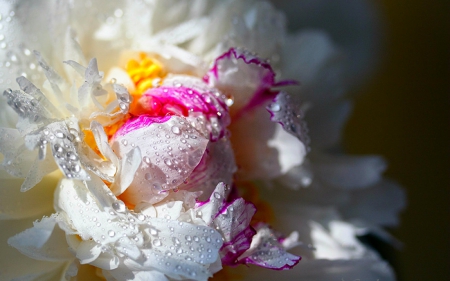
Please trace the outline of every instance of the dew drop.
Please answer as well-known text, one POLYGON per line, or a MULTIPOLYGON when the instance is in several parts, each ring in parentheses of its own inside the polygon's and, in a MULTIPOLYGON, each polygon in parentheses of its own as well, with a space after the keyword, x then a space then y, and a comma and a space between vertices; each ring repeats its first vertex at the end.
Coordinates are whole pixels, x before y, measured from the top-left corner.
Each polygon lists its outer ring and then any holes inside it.
POLYGON ((117 212, 121 213, 125 212, 126 208, 126 207, 123 201, 119 200, 115 201, 112 205, 112 208, 117 212))
POLYGON ((227 97, 225 101, 226 105, 229 107, 233 105, 234 103, 234 97, 232 96, 228 97, 227 97))
POLYGON ((61 130, 57 130, 55 133, 55 136, 58 138, 62 138, 60 139, 67 137, 65 135, 61 130))
POLYGON ((171 130, 174 134, 179 135, 181 132, 180 128, 176 126, 172 126, 171 130))
POLYGON ((275 103, 270 105, 270 110, 276 112, 280 111, 281 110, 281 106, 279 104, 275 103))
POLYGON ((161 240, 160 239, 156 239, 154 240, 153 241, 153 245, 158 247, 162 245, 161 240))
POLYGON ((113 230, 109 230, 108 233, 108 234, 110 237, 114 237, 115 236, 115 232, 113 230))

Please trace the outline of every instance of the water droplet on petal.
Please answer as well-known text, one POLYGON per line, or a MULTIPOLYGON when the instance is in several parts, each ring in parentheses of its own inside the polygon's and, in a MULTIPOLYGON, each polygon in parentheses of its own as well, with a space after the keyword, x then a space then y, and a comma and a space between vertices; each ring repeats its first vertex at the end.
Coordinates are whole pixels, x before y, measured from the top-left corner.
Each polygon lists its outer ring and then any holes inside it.
POLYGON ((115 236, 115 232, 113 230, 109 230, 108 233, 108 234, 110 237, 114 237, 115 236))
POLYGON ((162 240, 156 239, 154 240, 153 241, 153 245, 158 247, 162 245, 161 241, 162 240))
POLYGON ((172 126, 171 130, 174 134, 179 135, 181 133, 180 128, 176 126, 172 126))
POLYGON ((123 201, 119 200, 115 201, 112 205, 112 208, 117 212, 121 213, 125 212, 126 208, 126 207, 123 201))
POLYGON ((270 105, 270 110, 276 112, 281 110, 281 106, 279 104, 275 103, 270 105))

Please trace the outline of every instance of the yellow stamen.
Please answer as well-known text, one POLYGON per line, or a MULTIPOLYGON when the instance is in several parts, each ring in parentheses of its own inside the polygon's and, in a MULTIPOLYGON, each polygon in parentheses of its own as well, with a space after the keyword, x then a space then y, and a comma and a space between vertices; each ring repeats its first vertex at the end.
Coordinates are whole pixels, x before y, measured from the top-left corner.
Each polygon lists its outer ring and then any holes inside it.
POLYGON ((166 73, 161 64, 154 58, 149 58, 145 53, 141 53, 139 61, 132 59, 128 62, 126 67, 126 71, 135 85, 136 89, 133 95, 140 95, 148 89, 153 86, 155 79, 162 79, 166 74, 166 73))

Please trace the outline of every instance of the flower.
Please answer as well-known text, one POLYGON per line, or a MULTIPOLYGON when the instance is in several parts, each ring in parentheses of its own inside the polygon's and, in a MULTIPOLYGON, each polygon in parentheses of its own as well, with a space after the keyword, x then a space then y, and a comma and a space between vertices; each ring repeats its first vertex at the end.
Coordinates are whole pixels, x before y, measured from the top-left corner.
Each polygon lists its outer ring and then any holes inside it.
MULTIPOLYGON (((225 266, 249 264, 276 270, 295 268, 279 274, 324 278, 337 271, 342 278, 380 277, 393 278, 392 272, 374 251, 363 245, 356 237, 370 231, 388 240, 393 239, 378 226, 396 224, 395 214, 402 206, 402 193, 396 185, 380 178, 384 161, 375 156, 357 157, 327 152, 338 143, 340 129, 349 111, 349 102, 342 97, 345 78, 340 52, 323 32, 309 31, 292 36, 285 34, 285 17, 267 2, 249 1, 135 1, 54 3, 47 0, 30 3, 4 3, 1 13, 8 16, 2 54, 7 56, 2 84, 5 88, 0 131, 0 151, 3 156, 1 175, 6 184, 2 189, 2 223, 9 227, 1 237, 22 254, 10 248, 0 255, 1 278, 92 280, 95 276, 109 280, 206 280, 225 266), (50 20, 29 20, 29 15, 46 8, 50 20), (401 199, 381 211, 377 207, 390 194, 401 199), (62 38, 51 46, 50 39, 62 38), (304 119, 308 123, 310 142, 304 119), (16 80, 20 90, 12 84, 16 80)), ((258 278, 260 272, 252 266, 245 277, 258 278)))

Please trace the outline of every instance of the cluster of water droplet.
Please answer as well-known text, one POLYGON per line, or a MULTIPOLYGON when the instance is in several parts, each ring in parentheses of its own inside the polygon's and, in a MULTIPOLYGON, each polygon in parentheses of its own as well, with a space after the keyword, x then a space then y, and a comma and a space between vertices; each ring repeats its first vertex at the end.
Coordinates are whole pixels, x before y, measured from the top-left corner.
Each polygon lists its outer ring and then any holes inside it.
POLYGON ((90 178, 88 174, 83 169, 76 149, 77 145, 81 140, 79 133, 79 128, 77 131, 78 124, 73 120, 68 119, 68 123, 62 121, 58 122, 54 122, 44 127, 40 132, 26 137, 27 146, 32 147, 38 146, 39 152, 39 157, 42 161, 45 157, 47 143, 51 146, 52 153, 57 164, 66 177, 69 178, 87 180, 90 178), (33 144, 32 141, 36 139, 38 143, 33 144))
POLYGON ((271 113, 272 117, 272 121, 280 123, 286 131, 295 136, 306 146, 308 145, 309 141, 307 134, 307 129, 306 124, 303 120, 303 113, 297 103, 291 101, 291 97, 286 93, 280 92, 272 103, 268 105, 267 110, 271 113))
POLYGON ((201 80, 190 77, 178 76, 175 78, 166 79, 162 85, 163 93, 173 96, 176 99, 188 109, 188 114, 187 118, 191 125, 197 130, 201 132, 212 141, 216 141, 225 136, 226 136, 226 128, 230 123, 230 119, 227 107, 233 104, 233 98, 220 93, 217 89, 210 88, 201 80), (167 86, 172 86, 169 88, 163 88, 167 86))
POLYGON ((26 94, 19 91, 13 91, 10 89, 6 89, 3 94, 6 98, 8 104, 20 117, 28 119, 32 122, 39 122, 41 118, 41 113, 42 111, 37 100, 30 96, 26 94))
MULTIPOLYGON (((103 211, 99 211, 98 201, 88 192, 86 198, 80 198, 76 189, 67 189, 63 188, 63 192, 72 199, 64 201, 62 207, 65 211, 76 212, 80 215, 72 214, 71 226, 79 232, 84 241, 91 239, 101 245, 102 251, 121 257, 125 257, 138 260, 145 256, 143 264, 153 268, 157 268, 164 272, 173 272, 185 276, 194 277, 198 274, 208 274, 200 271, 206 268, 197 265, 207 265, 213 263, 218 257, 218 251, 222 245, 221 235, 213 229, 205 226, 199 226, 184 222, 161 218, 150 217, 141 213, 136 213, 128 209, 122 200, 112 200, 109 206, 105 206, 103 211)), ((113 197, 112 193, 106 191, 109 196, 113 197)), ((90 187, 94 190, 99 187, 90 187)), ((78 188, 84 188, 81 184, 78 188)))
POLYGON ((155 203, 166 196, 163 194, 168 190, 177 188, 191 173, 198 164, 203 156, 204 151, 208 142, 201 134, 188 124, 185 118, 176 116, 172 116, 167 120, 161 123, 152 123, 152 117, 142 116, 137 119, 126 124, 116 134, 113 139, 112 146, 115 152, 121 157, 137 146, 139 147, 142 154, 142 160, 140 168, 136 172, 135 179, 127 191, 136 195, 143 196, 136 204, 141 200, 151 200, 151 203, 155 203))
MULTIPOLYGON (((9 84, 13 81, 5 80, 5 74, 11 74, 14 76, 22 76, 37 80, 43 77, 41 67, 37 64, 32 52, 23 42, 18 43, 13 40, 15 39, 12 35, 9 39, 7 35, 7 31, 4 33, 0 33, 0 49, 6 50, 6 55, 0 63, 0 67, 9 72, 7 73, 0 72, 0 83, 5 83, 9 84)), ((16 14, 15 11, 11 11, 6 14, 0 14, 0 30, 8 30, 12 24, 17 24, 14 22, 16 14)))
POLYGON ((122 112, 126 114, 127 113, 129 109, 129 105, 131 102, 131 98, 129 93, 126 88, 122 86, 115 83, 116 82, 115 79, 112 81, 111 82, 113 83, 113 87, 117 97, 117 99, 119 103, 119 107, 122 112))
POLYGON ((257 234, 260 238, 258 245, 252 252, 249 258, 252 263, 268 268, 273 268, 278 269, 283 268, 287 268, 291 267, 297 263, 300 259, 300 258, 289 253, 281 246, 277 239, 277 238, 267 226, 262 227, 264 228, 258 230, 258 234, 257 234))

